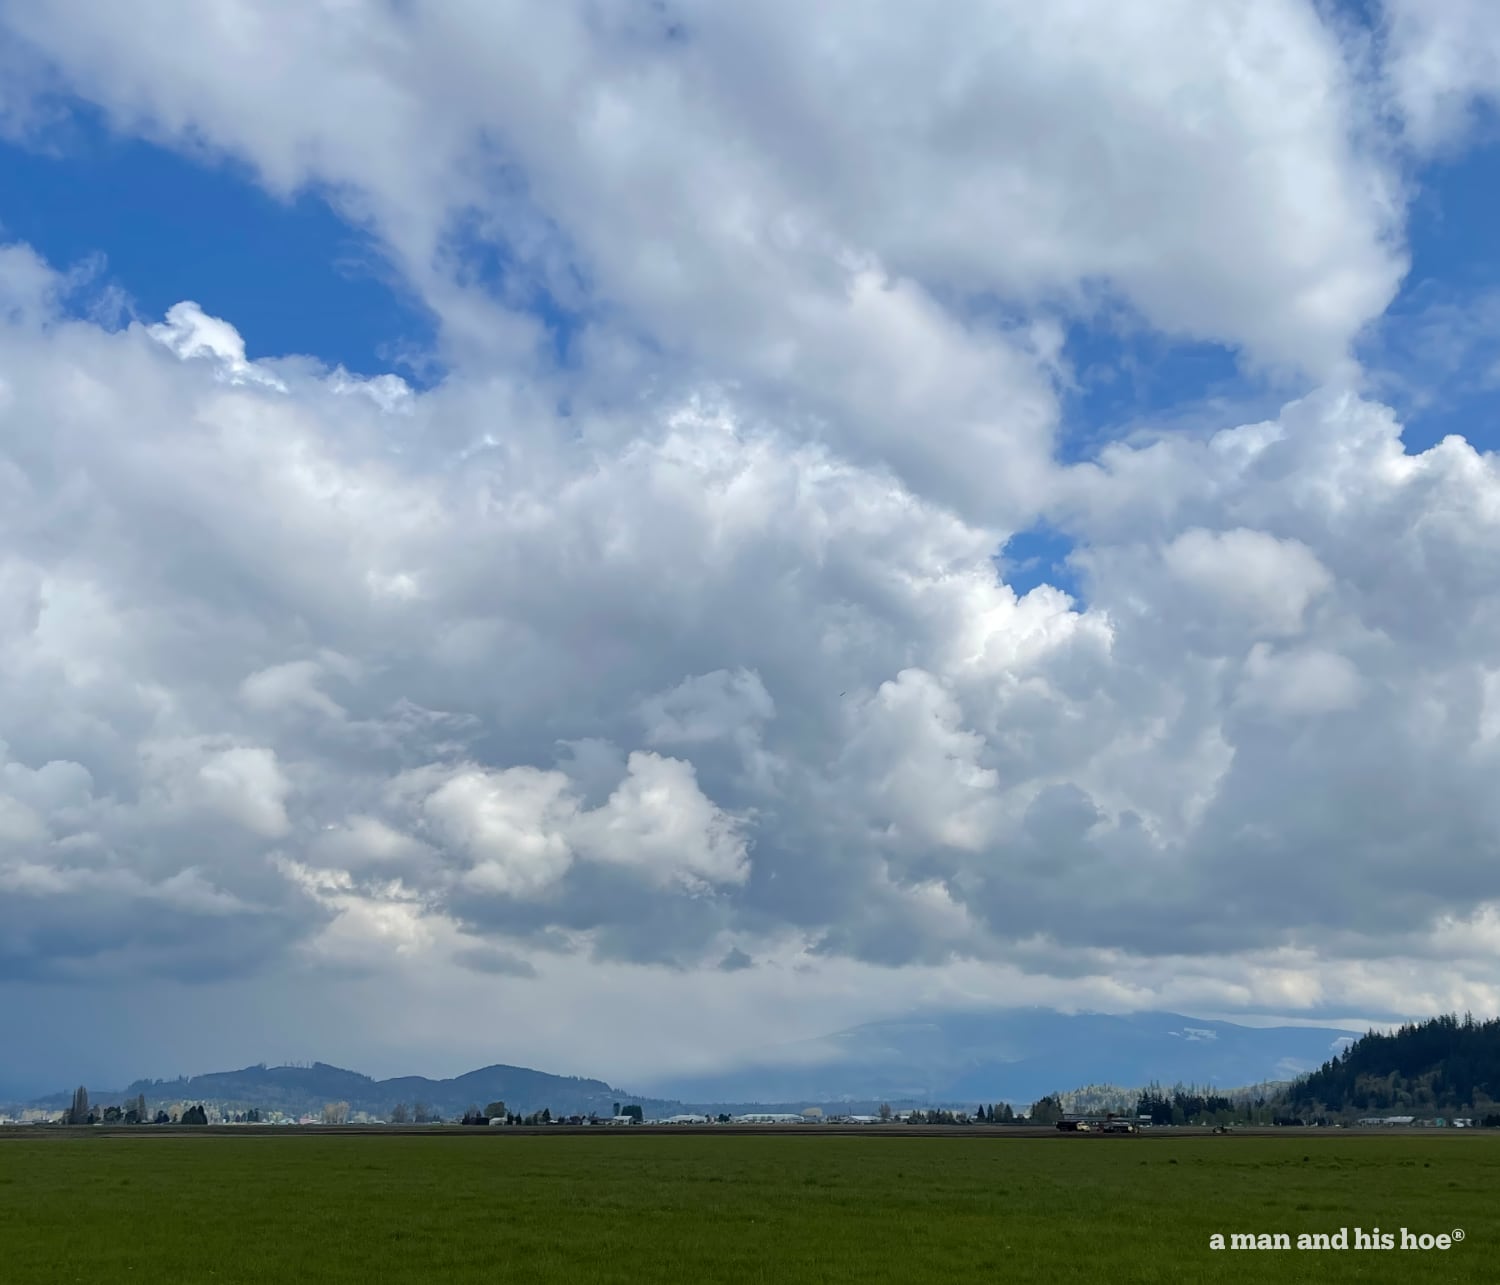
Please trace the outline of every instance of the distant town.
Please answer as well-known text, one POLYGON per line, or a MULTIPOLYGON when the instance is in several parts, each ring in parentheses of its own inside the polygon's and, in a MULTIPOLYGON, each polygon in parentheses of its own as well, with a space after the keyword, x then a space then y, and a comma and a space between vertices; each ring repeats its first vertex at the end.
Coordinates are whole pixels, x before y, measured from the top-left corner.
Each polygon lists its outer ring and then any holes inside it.
POLYGON ((148 1102, 143 1094, 122 1103, 92 1104, 86 1088, 79 1086, 70 1105, 61 1111, 31 1108, 0 1117, 0 1124, 26 1126, 233 1126, 338 1127, 357 1126, 564 1127, 841 1125, 846 1126, 917 1125, 1055 1127, 1059 1132, 1119 1134, 1178 1127, 1211 1127, 1218 1133, 1239 1127, 1500 1128, 1500 1111, 1480 1117, 1401 1114, 1352 1116, 1319 1114, 1311 1118, 1290 1114, 1269 1098, 1214 1094, 1180 1088, 1168 1093, 1154 1086, 1139 1093, 1135 1112, 1068 1110, 1069 1099, 1099 1095, 1099 1090, 1047 1096, 1019 1113, 1006 1103, 980 1106, 973 1110, 898 1108, 883 1103, 875 1113, 852 1113, 810 1106, 799 1111, 691 1112, 647 1116, 640 1104, 614 1103, 610 1113, 553 1113, 549 1107, 526 1113, 509 1110, 502 1100, 449 1117, 423 1103, 399 1103, 386 1113, 352 1110, 348 1102, 328 1102, 320 1111, 294 1113, 213 1102, 148 1102))

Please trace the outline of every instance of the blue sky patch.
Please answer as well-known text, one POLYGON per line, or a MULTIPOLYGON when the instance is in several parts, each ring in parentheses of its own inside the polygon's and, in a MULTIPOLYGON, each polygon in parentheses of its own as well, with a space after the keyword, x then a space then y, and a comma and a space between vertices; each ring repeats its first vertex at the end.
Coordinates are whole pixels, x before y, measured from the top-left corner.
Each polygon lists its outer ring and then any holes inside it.
POLYGON ((1407 218, 1412 267, 1397 298, 1362 346, 1359 356, 1372 369, 1372 393, 1393 406, 1403 421, 1403 438, 1409 451, 1422 451, 1451 433, 1461 434, 1482 451, 1500 446, 1500 222, 1495 213, 1500 191, 1500 144, 1494 143, 1426 169, 1407 218))
POLYGON ((1222 344, 1185 342, 1136 325, 1123 325, 1105 321, 1071 327, 1062 354, 1072 370, 1072 386, 1062 389, 1062 428, 1058 449, 1059 458, 1070 463, 1093 458, 1102 445, 1142 430, 1193 429, 1198 421, 1214 428, 1273 415, 1287 397, 1242 374, 1237 353, 1222 344))
POLYGON ((189 299, 239 329, 251 359, 303 354, 366 376, 395 370, 416 385, 427 381, 402 358, 431 351, 435 321, 416 297, 403 288, 372 242, 312 192, 285 204, 271 196, 237 165, 203 163, 146 142, 114 136, 92 109, 78 107, 63 129, 51 132, 35 149, 0 143, 0 239, 27 242, 60 270, 103 254, 106 265, 94 288, 112 284, 127 293, 142 321, 158 322, 172 304, 189 299))
POLYGON ((1076 545, 1072 539, 1046 524, 1039 525, 1011 536, 995 560, 1003 580, 1012 587, 1018 596, 1023 596, 1038 585, 1049 584, 1069 594, 1080 607, 1084 605, 1078 577, 1066 560, 1076 545))

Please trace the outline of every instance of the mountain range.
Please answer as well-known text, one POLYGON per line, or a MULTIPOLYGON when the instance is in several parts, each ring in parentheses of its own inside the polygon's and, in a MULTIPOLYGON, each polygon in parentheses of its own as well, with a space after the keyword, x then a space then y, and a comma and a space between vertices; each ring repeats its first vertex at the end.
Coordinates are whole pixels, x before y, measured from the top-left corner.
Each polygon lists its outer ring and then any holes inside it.
MULTIPOLYGON (((141 1080, 118 1091, 90 1091, 93 1102, 106 1104, 143 1094, 149 1102, 202 1101, 300 1115, 335 1101, 348 1102, 352 1111, 384 1116, 398 1103, 423 1104, 449 1117, 498 1099, 523 1114, 549 1107, 554 1114, 609 1114, 616 1103, 640 1105, 649 1118, 693 1107, 724 1109, 842 1105, 861 1110, 884 1100, 894 1105, 968 1105, 1005 1100, 1022 1107, 1046 1094, 1099 1083, 1135 1088, 1155 1081, 1227 1088, 1297 1077, 1320 1066, 1354 1040, 1358 1032, 1326 1027, 1252 1027, 1155 1011, 1128 1015, 1070 1014, 1035 1008, 934 1014, 865 1024, 816 1040, 780 1046, 749 1062, 714 1072, 662 1077, 643 1086, 649 1096, 623 1092, 602 1080, 556 1075, 511 1065, 492 1065, 447 1080, 410 1076, 381 1080, 320 1062, 307 1066, 258 1066, 170 1080, 141 1080)), ((23 1105, 60 1110, 71 1100, 71 1088, 23 1105)))
POLYGON ((1328 1027, 1253 1027, 1165 1012, 1143 1012, 1126 1015, 1076 1014, 1034 1008, 934 1014, 865 1024, 821 1039, 780 1047, 754 1062, 715 1073, 660 1078, 646 1086, 658 1096, 696 1102, 889 1100, 925 1103, 1030 1102, 1049 1093, 1097 1083, 1139 1088, 1153 1081, 1228 1088, 1290 1079, 1316 1068, 1356 1039, 1361 1032, 1328 1027))
MULTIPOLYGON (((408 1076, 377 1080, 363 1074, 323 1063, 306 1066, 252 1067, 168 1080, 140 1080, 119 1091, 90 1091, 91 1101, 102 1106, 144 1094, 147 1103, 201 1101, 239 1109, 254 1107, 295 1116, 318 1111, 329 1102, 347 1102, 351 1110, 385 1117, 397 1103, 423 1104, 447 1118, 498 1100, 522 1114, 549 1108, 555 1114, 612 1114, 615 1103, 637 1103, 647 1112, 671 1112, 677 1104, 622 1094, 601 1080, 556 1075, 510 1065, 493 1065, 447 1079, 408 1076)), ((71 1100, 71 1091, 47 1096, 25 1105, 47 1109, 64 1109, 71 1100)))

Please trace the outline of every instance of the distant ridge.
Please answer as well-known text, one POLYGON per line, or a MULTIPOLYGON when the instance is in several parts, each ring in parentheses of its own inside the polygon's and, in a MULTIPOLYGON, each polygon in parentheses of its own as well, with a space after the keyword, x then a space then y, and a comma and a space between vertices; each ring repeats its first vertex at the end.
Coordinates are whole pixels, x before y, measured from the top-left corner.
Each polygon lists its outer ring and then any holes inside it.
MULTIPOLYGON (((615 1103, 641 1105, 646 1112, 676 1107, 674 1103, 624 1093, 600 1080, 555 1075, 521 1067, 496 1064, 441 1081, 413 1075, 382 1080, 324 1063, 307 1066, 255 1066, 170 1080, 140 1080, 116 1092, 91 1090, 91 1099, 101 1105, 142 1094, 151 1102, 184 1100, 211 1102, 238 1108, 256 1107, 293 1116, 317 1112, 329 1102, 347 1102, 351 1110, 385 1117, 395 1105, 423 1103, 446 1117, 461 1114, 466 1108, 503 1100, 509 1109, 525 1114, 548 1107, 554 1114, 611 1114, 615 1103)), ((27 1105, 43 1109, 62 1109, 71 1101, 71 1090, 37 1099, 27 1105)))

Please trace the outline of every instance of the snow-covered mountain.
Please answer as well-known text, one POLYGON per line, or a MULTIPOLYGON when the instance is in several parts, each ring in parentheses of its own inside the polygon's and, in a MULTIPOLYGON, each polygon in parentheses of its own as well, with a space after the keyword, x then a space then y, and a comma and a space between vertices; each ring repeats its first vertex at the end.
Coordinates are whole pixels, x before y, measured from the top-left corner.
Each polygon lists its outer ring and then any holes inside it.
POLYGON ((926 1015, 869 1023, 821 1039, 778 1047, 757 1061, 706 1074, 665 1077, 648 1085, 659 1096, 697 1102, 869 1100, 873 1098, 960 1103, 1000 1101, 1029 1102, 1044 1094, 1096 1083, 1137 1087, 1155 1081, 1227 1088, 1295 1077, 1336 1055, 1361 1032, 1325 1027, 1252 1027, 1158 1011, 1125 1015, 1073 1014, 1034 1008, 926 1015))

